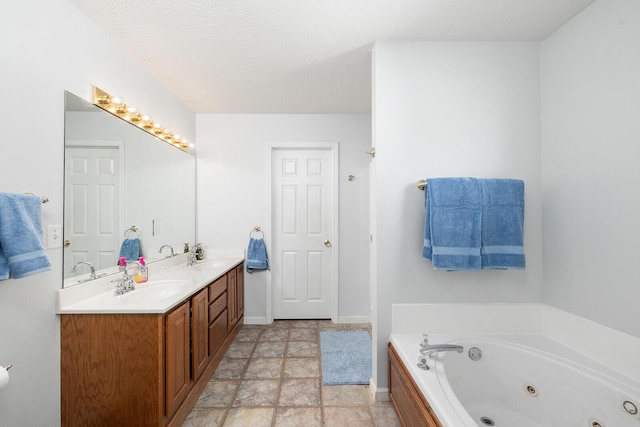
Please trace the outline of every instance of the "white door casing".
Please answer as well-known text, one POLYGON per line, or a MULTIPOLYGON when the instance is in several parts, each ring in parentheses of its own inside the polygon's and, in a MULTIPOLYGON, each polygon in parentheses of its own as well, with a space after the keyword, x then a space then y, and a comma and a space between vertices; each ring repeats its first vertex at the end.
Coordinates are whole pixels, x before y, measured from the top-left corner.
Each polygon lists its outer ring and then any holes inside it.
MULTIPOLYGON (((68 141, 65 151, 65 199, 64 240, 71 243, 64 248, 64 276, 69 278, 71 269, 78 261, 91 261, 97 270, 113 267, 117 262, 123 232, 122 221, 123 175, 122 142, 118 141, 99 142, 89 141, 68 141)), ((88 269, 84 266, 78 270, 78 274, 88 273, 88 269)))
POLYGON ((273 240, 271 262, 271 274, 273 306, 273 319, 315 319, 330 318, 337 322, 337 234, 338 219, 337 192, 337 144, 309 145, 298 145, 271 147, 271 198, 271 205, 273 240))

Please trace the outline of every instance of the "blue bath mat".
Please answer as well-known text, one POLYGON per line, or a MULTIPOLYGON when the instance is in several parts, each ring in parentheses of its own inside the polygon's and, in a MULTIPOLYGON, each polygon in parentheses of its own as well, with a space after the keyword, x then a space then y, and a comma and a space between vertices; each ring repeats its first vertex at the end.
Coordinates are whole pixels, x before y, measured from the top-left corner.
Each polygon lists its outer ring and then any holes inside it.
POLYGON ((372 349, 371 338, 368 332, 364 331, 321 331, 320 340, 323 385, 365 384, 369 384, 372 372, 372 349))

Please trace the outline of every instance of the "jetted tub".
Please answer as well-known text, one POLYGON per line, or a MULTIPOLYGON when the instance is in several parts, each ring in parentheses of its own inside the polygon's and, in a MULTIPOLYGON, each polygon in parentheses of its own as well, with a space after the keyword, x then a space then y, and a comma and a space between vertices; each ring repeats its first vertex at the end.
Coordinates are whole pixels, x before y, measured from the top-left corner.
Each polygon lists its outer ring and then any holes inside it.
POLYGON ((457 337, 441 335, 429 335, 429 344, 455 344, 464 346, 463 352, 440 352, 427 359, 429 370, 418 368, 419 350, 422 336, 418 334, 393 334, 390 341, 390 393, 392 401, 405 425, 438 426, 438 422, 413 420, 416 407, 424 397, 430 414, 435 416, 443 427, 481 427, 485 426, 508 427, 640 427, 640 384, 629 379, 542 335, 486 336, 473 336, 457 337), (414 385, 406 390, 417 389, 418 398, 416 403, 406 404, 402 402, 411 393, 401 390, 402 380, 398 378, 402 372, 407 372, 414 385), (394 369, 393 364, 397 362, 394 350, 405 369, 394 369), (470 356, 470 349, 476 356, 480 350, 481 358, 475 362, 470 356))

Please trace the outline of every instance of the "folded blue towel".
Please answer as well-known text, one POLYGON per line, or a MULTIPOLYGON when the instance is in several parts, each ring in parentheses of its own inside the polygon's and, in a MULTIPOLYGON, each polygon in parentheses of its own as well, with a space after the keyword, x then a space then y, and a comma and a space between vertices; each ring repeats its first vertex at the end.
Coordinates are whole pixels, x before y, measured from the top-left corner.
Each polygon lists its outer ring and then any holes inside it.
POLYGON ((247 253, 246 271, 251 274, 255 270, 270 270, 268 259, 268 257, 265 244, 263 239, 250 238, 247 253))
POLYGON ((484 179, 479 180, 482 191, 483 202, 481 247, 482 269, 524 269, 526 265, 525 260, 523 241, 524 229, 524 182, 520 180, 508 179, 484 179))
POLYGON ((477 180, 472 178, 435 178, 428 180, 425 198, 426 213, 423 252, 423 257, 432 260, 434 268, 449 270, 479 270, 481 266, 480 248, 481 244, 482 195, 477 180))
POLYGON ((41 217, 41 201, 39 197, 31 195, 4 193, 0 193, 0 280, 11 278, 17 279, 50 270, 51 264, 44 248, 43 241, 41 217))
POLYGON ((120 253, 119 257, 125 257, 127 262, 132 261, 138 261, 139 257, 143 256, 141 248, 141 243, 139 238, 132 239, 125 239, 121 246, 120 253))

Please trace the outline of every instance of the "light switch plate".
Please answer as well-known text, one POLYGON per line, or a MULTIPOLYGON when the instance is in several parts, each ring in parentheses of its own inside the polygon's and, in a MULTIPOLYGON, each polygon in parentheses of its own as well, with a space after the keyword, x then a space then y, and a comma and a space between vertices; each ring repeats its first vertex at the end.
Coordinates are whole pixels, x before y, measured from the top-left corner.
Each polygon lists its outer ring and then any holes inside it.
POLYGON ((62 248, 62 229, 61 225, 48 225, 48 232, 47 245, 49 249, 58 248, 62 248))

